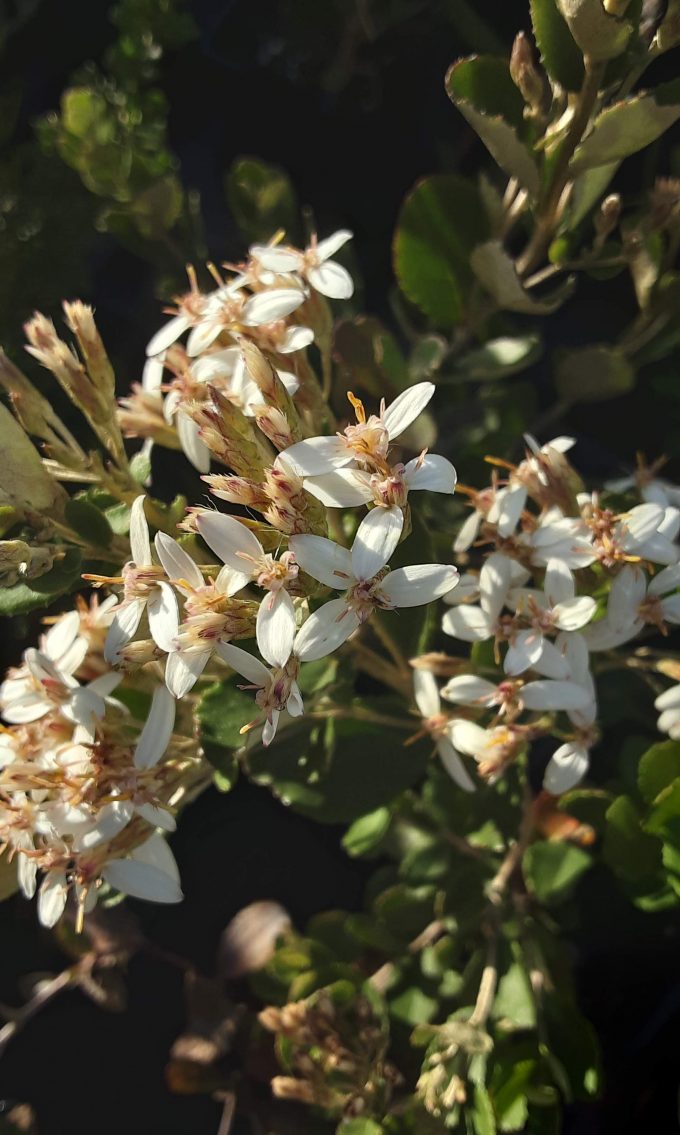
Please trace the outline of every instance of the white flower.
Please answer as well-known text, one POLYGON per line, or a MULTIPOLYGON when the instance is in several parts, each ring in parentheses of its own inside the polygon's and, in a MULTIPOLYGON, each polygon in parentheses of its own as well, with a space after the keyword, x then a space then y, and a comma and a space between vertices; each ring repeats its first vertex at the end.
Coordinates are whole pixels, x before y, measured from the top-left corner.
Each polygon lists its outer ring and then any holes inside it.
MULTIPOLYGON (((504 637, 504 632, 500 621, 501 613, 506 602, 513 578, 513 561, 501 553, 492 553, 483 563, 479 577, 478 588, 480 601, 478 606, 467 603, 455 605, 443 616, 442 627, 445 633, 467 642, 479 642, 495 636, 504 637)), ((447 597, 447 602, 454 604, 456 599, 447 597)))
POLYGON ((108 861, 102 871, 102 878, 118 891, 133 897, 161 903, 179 903, 183 898, 177 864, 170 848, 165 839, 157 833, 153 833, 146 842, 133 850, 128 858, 114 859, 108 861))
POLYGON ((310 616, 298 634, 296 649, 299 654, 301 646, 308 661, 324 657, 346 641, 356 628, 368 618, 376 607, 388 610, 398 607, 410 607, 428 603, 449 591, 459 578, 455 567, 432 564, 411 566, 385 572, 385 567, 398 542, 402 526, 401 509, 375 510, 369 513, 359 526, 351 552, 324 538, 312 535, 299 535, 290 538, 289 545, 300 567, 314 578, 328 586, 344 591, 343 596, 326 604, 310 616))
POLYGON ((257 617, 257 637, 263 657, 268 658, 269 653, 280 654, 279 640, 292 643, 296 622, 294 606, 286 587, 297 578, 298 571, 293 552, 286 553, 278 560, 266 553, 256 536, 234 517, 224 514, 205 512, 199 516, 197 523, 199 532, 208 545, 231 571, 231 589, 236 592, 252 581, 269 592, 261 602, 257 617), (262 650, 261 641, 268 645, 262 650))
POLYGON ((97 678, 83 686, 70 674, 57 669, 51 659, 34 648, 28 648, 24 653, 24 665, 16 677, 8 677, 0 687, 0 711, 7 722, 14 724, 26 724, 40 719, 50 712, 56 710, 68 721, 80 725, 90 733, 94 730, 95 721, 104 715, 109 696, 122 679, 120 675, 112 671, 97 678))
POLYGON ((497 685, 485 679, 471 675, 460 675, 449 680, 441 691, 441 696, 454 703, 486 708, 499 707, 501 711, 516 708, 520 711, 524 709, 536 711, 564 711, 585 707, 590 699, 588 693, 574 681, 543 679, 527 682, 502 682, 497 685))
POLYGON ((299 251, 291 247, 273 244, 251 246, 249 253, 263 268, 275 273, 296 273, 304 277, 314 289, 330 299, 347 299, 352 296, 354 289, 352 278, 344 268, 330 259, 353 235, 347 230, 340 230, 318 243, 315 237, 306 251, 299 251))
POLYGON ((481 775, 492 781, 498 777, 505 767, 517 754, 522 743, 521 734, 506 726, 496 726, 486 729, 473 722, 460 718, 453 718, 450 734, 450 738, 455 748, 460 752, 475 758, 479 765, 481 775))
POLYGON ((641 460, 634 473, 622 478, 615 479, 605 482, 604 486, 609 492, 624 493, 634 488, 638 490, 643 501, 647 503, 655 503, 665 507, 669 505, 680 506, 680 488, 665 480, 656 476, 658 470, 665 463, 663 459, 652 463, 648 468, 641 460))
POLYGON ((387 409, 382 402, 379 414, 367 417, 362 403, 352 395, 348 395, 356 411, 357 423, 349 426, 339 435, 313 437, 297 443, 284 451, 283 455, 302 476, 317 477, 353 463, 375 470, 384 469, 390 443, 404 432, 428 404, 435 390, 434 383, 424 382, 415 385, 402 392, 387 409))
POLYGON ((144 511, 145 495, 139 495, 132 505, 130 520, 130 539, 132 558, 123 568, 124 597, 111 622, 104 649, 104 657, 109 663, 117 661, 119 650, 132 639, 138 628, 146 609, 151 636, 162 651, 170 650, 178 628, 177 602, 172 589, 164 579, 162 570, 153 563, 148 526, 144 511))
POLYGON ((414 698, 419 711, 423 719, 423 726, 434 740, 438 754, 446 770, 457 785, 465 791, 470 792, 475 791, 475 784, 467 771, 460 755, 455 749, 451 739, 452 720, 442 713, 439 692, 434 675, 428 671, 416 669, 414 673, 414 698))
MULTIPOLYGON (((217 651, 222 660, 249 682, 248 686, 240 688, 256 690, 255 701, 266 717, 261 739, 264 746, 268 746, 275 736, 281 712, 285 711, 291 716, 301 716, 304 710, 303 703, 297 680, 300 658, 293 653, 295 629, 293 624, 292 632, 285 639, 282 634, 273 645, 269 639, 264 639, 258 634, 257 641, 260 651, 273 668, 269 670, 261 661, 242 649, 227 643, 219 644, 217 651)), ((254 721, 240 731, 245 732, 253 726, 254 721)))
POLYGON ((666 507, 655 503, 645 503, 635 507, 621 517, 615 529, 614 539, 622 551, 653 563, 668 565, 677 563, 680 558, 680 550, 675 542, 680 530, 680 510, 670 506, 666 507))
POLYGON ((561 559, 550 559, 547 565, 543 592, 535 589, 521 589, 508 595, 508 599, 515 604, 515 616, 531 623, 528 628, 517 631, 512 637, 504 662, 505 673, 515 676, 530 668, 536 668, 549 677, 557 678, 566 677, 568 672, 557 650, 545 637, 547 632, 580 630, 592 617, 596 609, 596 602, 591 596, 576 596, 574 576, 561 559))
POLYGON ((328 507, 350 507, 372 501, 378 507, 405 507, 410 490, 428 490, 450 494, 454 492, 456 483, 456 472, 452 464, 445 458, 423 452, 419 457, 411 460, 405 465, 399 464, 376 473, 356 468, 341 468, 320 476, 304 479, 304 487, 328 507))
POLYGON ((639 567, 627 564, 620 570, 611 585, 605 617, 588 629, 586 636, 589 648, 593 650, 612 649, 629 641, 637 635, 646 624, 655 626, 665 634, 668 624, 680 625, 680 595, 676 592, 680 584, 680 564, 675 563, 664 568, 648 582, 646 575, 639 567))
POLYGON ((526 540, 531 551, 532 563, 538 566, 546 566, 549 560, 561 560, 566 568, 573 570, 588 566, 596 560, 596 554, 593 545, 593 534, 584 521, 579 518, 565 517, 558 507, 549 508, 541 517, 538 526, 526 540))

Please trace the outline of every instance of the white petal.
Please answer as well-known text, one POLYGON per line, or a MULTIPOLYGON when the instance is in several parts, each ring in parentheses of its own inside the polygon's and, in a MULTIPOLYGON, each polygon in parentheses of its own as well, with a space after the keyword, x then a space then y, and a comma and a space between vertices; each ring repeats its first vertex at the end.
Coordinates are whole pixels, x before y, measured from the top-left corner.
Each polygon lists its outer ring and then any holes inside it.
POLYGON ((199 435, 199 427, 195 421, 180 410, 177 416, 176 425, 179 439, 183 452, 193 467, 200 473, 208 473, 210 469, 211 458, 210 451, 199 435))
POLYGON ((304 713, 304 706, 302 696, 297 682, 294 681, 291 683, 289 696, 286 705, 286 710, 289 715, 293 717, 300 716, 304 713))
POLYGON ((191 358, 198 356, 215 342, 225 328, 217 314, 214 310, 210 315, 193 327, 188 337, 186 347, 187 355, 191 358))
POLYGON ((498 692, 496 685, 485 679, 472 675, 460 675, 451 679, 441 690, 441 696, 449 701, 460 704, 489 706, 493 704, 498 692))
POLYGON ((344 229, 340 229, 326 238, 318 242, 315 249, 317 260, 322 261, 326 260, 332 256, 354 236, 351 231, 344 229))
POLYGON ((270 710, 269 715, 264 724, 262 731, 262 743, 264 747, 268 747, 274 739, 277 730, 280 713, 279 709, 270 710))
POLYGON ((351 468, 342 468, 319 476, 305 479, 303 487, 325 505, 331 507, 353 507, 370 501, 373 495, 368 474, 360 470, 351 468))
POLYGON ((504 661, 504 671, 511 676, 519 675, 531 667, 540 658, 543 648, 543 637, 540 632, 530 628, 519 632, 515 635, 508 648, 504 661))
POLYGON ((386 410, 383 417, 383 422, 391 441, 402 434, 430 402, 435 390, 434 384, 430 382, 422 382, 411 387, 401 393, 386 410))
POLYGON ((102 875, 106 882, 120 892, 135 898, 162 903, 179 903, 183 897, 181 888, 178 882, 157 868, 132 859, 115 859, 108 862, 103 870, 102 875))
POLYGON ((574 598, 565 600, 555 605, 553 609, 555 624, 559 629, 566 631, 577 631, 587 624, 595 613, 597 605, 596 600, 589 596, 575 596, 574 598))
POLYGON ((263 658, 272 666, 284 667, 290 657, 292 651, 296 628, 295 608, 289 594, 283 589, 266 594, 259 606, 256 623, 256 634, 257 644, 263 658))
POLYGON ((312 614, 303 625, 295 638, 294 653, 303 661, 315 661, 328 655, 345 642, 359 625, 359 619, 355 612, 349 609, 343 599, 338 599, 329 602, 312 614))
POLYGON ((398 544, 403 528, 404 519, 402 509, 397 506, 389 509, 375 508, 364 518, 357 531, 353 544, 351 553, 353 574, 357 580, 370 580, 385 566, 398 544))
POLYGON ((147 614, 151 636, 160 649, 167 652, 172 651, 178 631, 179 620, 176 596, 169 584, 160 581, 157 586, 151 593, 147 603, 147 614))
POLYGON ((478 534, 482 519, 482 514, 475 510, 466 519, 461 527, 453 544, 453 548, 454 552, 459 553, 466 551, 472 545, 478 534))
POLYGON ((166 808, 154 805, 150 803, 137 805, 136 812, 148 823, 167 832, 174 832, 176 829, 176 822, 174 816, 166 808))
POLYGON ((676 626, 680 621, 680 595, 676 595, 668 596, 662 600, 661 607, 664 620, 676 626))
POLYGON ((145 599, 135 599, 125 603, 116 611, 108 631, 104 647, 104 659, 111 664, 117 662, 119 649, 128 643, 133 637, 136 632, 142 617, 146 604, 145 599))
POLYGON ((532 663, 532 669, 546 678, 557 679, 573 678, 568 660, 554 644, 544 637, 540 654, 532 663))
POLYGON ((81 834, 75 833, 74 847, 78 852, 86 851, 112 839, 122 831, 130 821, 134 813, 134 807, 131 801, 116 800, 101 808, 94 824, 81 834))
POLYGON ((416 458, 406 464, 404 472, 404 477, 410 490, 429 490, 448 494, 454 492, 457 479, 456 469, 445 457, 427 453, 424 458, 416 458))
POLYGON ((549 710, 553 711, 584 708, 590 700, 588 692, 574 682, 556 680, 543 679, 530 682, 521 689, 520 695, 525 708, 531 710, 549 710))
POLYGON ((316 291, 331 299, 347 299, 351 297, 354 291, 354 284, 351 276, 345 268, 333 261, 327 261, 317 266, 309 268, 306 275, 309 282, 316 291))
MULTIPOLYGON (((56 660, 59 668, 65 674, 72 675, 77 671, 83 662, 88 652, 89 648, 87 638, 78 636, 72 643, 69 648, 62 653, 56 660)), ((116 605, 117 601, 116 596, 111 596, 112 605, 116 605)))
POLYGON ((150 394, 159 392, 163 379, 165 352, 162 352, 160 355, 152 356, 147 359, 143 368, 142 377, 142 387, 144 391, 150 394))
POLYGON ((452 608, 443 615, 442 628, 445 633, 467 642, 485 641, 492 633, 492 628, 485 612, 480 607, 464 604, 452 608))
POLYGON ((452 721, 449 727, 449 736, 454 747, 467 755, 477 756, 485 751, 489 743, 489 736, 486 730, 472 722, 459 718, 452 721))
POLYGON ((380 591, 393 606, 400 608, 412 607, 430 602, 451 590, 456 584, 458 573, 455 567, 447 565, 426 564, 422 565, 412 565, 391 571, 380 585, 380 591))
POLYGON ((480 606, 487 616, 491 624, 496 622, 505 603, 511 580, 511 562, 507 556, 498 553, 494 553, 485 560, 480 572, 480 606))
POLYGON ((559 559, 551 558, 547 563, 545 576, 544 589, 549 606, 553 607, 559 603, 572 599, 575 594, 575 587, 574 578, 569 568, 559 559))
POLYGON ((158 685, 154 691, 148 717, 142 730, 135 748, 134 761, 136 767, 142 769, 150 768, 157 764, 167 749, 174 728, 176 707, 175 699, 166 687, 158 685))
POLYGON ((633 623, 638 617, 638 608, 645 599, 646 589, 646 576, 637 566, 625 565, 618 574, 611 585, 607 606, 607 618, 614 627, 625 627, 633 623))
POLYGON ((344 590, 356 583, 352 568, 352 556, 348 550, 323 537, 309 534, 290 537, 289 547, 295 556, 296 561, 302 570, 320 582, 339 590, 344 590))
POLYGON ((253 244, 249 250, 249 255, 258 261, 262 267, 276 273, 286 273, 296 271, 300 266, 302 259, 301 254, 295 250, 270 245, 253 244))
POLYGON ((148 524, 145 517, 144 506, 145 496, 142 494, 135 499, 131 508, 129 536, 130 540, 132 559, 138 567, 152 564, 148 524))
POLYGON ((180 879, 179 870, 173 853, 166 839, 159 834, 153 833, 145 842, 134 849, 131 853, 131 858, 136 861, 151 866, 165 874, 179 885, 180 879))
POLYGON ((202 537, 223 563, 240 576, 238 591, 250 581, 257 572, 257 565, 264 555, 262 546, 257 538, 247 527, 231 516, 215 512, 205 512, 198 517, 197 526, 202 537))
POLYGON ((660 533, 648 538, 634 547, 634 551, 653 563, 667 565, 672 565, 678 562, 680 555, 680 550, 677 545, 660 533))
POLYGON ((622 524, 624 532, 623 547, 629 550, 638 542, 644 541, 655 534, 659 529, 664 517, 664 509, 657 504, 647 503, 635 507, 623 517, 622 524))
POLYGON ((414 698, 419 711, 424 718, 432 717, 440 713, 440 700, 437 682, 434 675, 430 671, 416 669, 413 676, 414 690, 414 698))
POLYGON ((314 341, 314 333, 312 329, 302 326, 293 326, 288 328, 284 336, 283 340, 278 343, 278 350, 279 354, 291 354, 303 349, 309 345, 314 341))
POLYGON ((472 792, 476 791, 476 786, 466 769, 460 756, 447 738, 440 738, 437 742, 437 751, 444 767, 454 782, 462 789, 467 792, 472 792))
POLYGON ((655 699, 654 705, 657 710, 664 710, 674 708, 680 708, 680 685, 674 685, 666 690, 655 699))
POLYGON ((152 338, 149 342, 146 349, 147 356, 153 357, 159 355, 173 345, 176 341, 190 325, 190 319, 185 315, 177 315, 167 322, 152 338))
POLYGON ((587 771, 589 763, 588 751, 572 742, 568 742, 559 747, 551 758, 545 771, 543 782, 544 789, 554 795, 559 795, 568 791, 581 781, 587 771))
POLYGON ((26 724, 38 720, 49 712, 52 708, 52 703, 44 701, 37 696, 20 699, 3 708, 2 715, 8 724, 26 724))
POLYGON ((40 923, 47 928, 53 927, 59 920, 65 909, 68 891, 68 886, 64 872, 51 869, 44 878, 39 891, 37 909, 40 923))
POLYGON ((353 461, 353 455, 339 437, 335 435, 314 437, 299 442, 283 451, 282 455, 298 474, 304 476, 318 476, 348 464, 353 461))
MULTIPOLYGON (((183 580, 194 589, 202 587, 204 583, 203 575, 195 562, 185 549, 173 538, 166 533, 158 532, 155 538, 155 547, 161 564, 169 579, 173 582, 183 580)), ((186 594, 187 588, 181 588, 186 594)))
POLYGON ((73 610, 60 618, 41 638, 41 651, 58 664, 60 657, 68 651, 78 635, 80 627, 80 617, 77 611, 73 610))
MULTIPOLYGON (((526 502, 527 492, 523 485, 517 485, 508 487, 503 493, 499 504, 496 522, 499 535, 503 537, 510 536, 515 530, 520 519, 526 502)), ((501 496, 500 492, 497 496, 501 496)))
POLYGON ((17 877, 20 888, 25 897, 30 899, 34 897, 36 889, 37 877, 37 864, 36 859, 25 854, 19 854, 17 858, 17 877))
POLYGON ((290 314, 304 302, 305 297, 303 292, 297 288, 276 288, 253 295, 246 303, 243 310, 243 322, 251 326, 255 326, 276 321, 285 317, 290 314))
POLYGON ((241 648, 235 646, 230 643, 218 643, 216 652, 223 661, 251 684, 259 688, 265 688, 270 682, 271 676, 269 671, 260 660, 241 648))
POLYGON ((168 655, 166 664, 165 677, 167 688, 175 698, 179 699, 188 693, 200 676, 211 657, 212 651, 187 653, 183 652, 173 652, 168 655))
POLYGON ((676 590, 680 585, 680 564, 676 563, 669 566, 664 567, 650 582, 648 590, 650 595, 658 596, 676 590))
POLYGON ((569 669, 569 677, 580 684, 584 684, 592 681, 590 673, 590 657, 586 640, 582 634, 576 633, 567 633, 561 632, 555 640, 555 646, 564 657, 569 669))

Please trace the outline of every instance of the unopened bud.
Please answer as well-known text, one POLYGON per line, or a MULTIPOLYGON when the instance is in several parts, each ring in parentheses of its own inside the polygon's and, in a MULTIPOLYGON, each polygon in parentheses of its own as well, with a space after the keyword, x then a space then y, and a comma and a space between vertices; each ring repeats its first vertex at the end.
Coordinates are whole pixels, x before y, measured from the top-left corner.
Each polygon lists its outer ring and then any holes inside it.
POLYGON ((534 62, 532 50, 527 37, 524 32, 519 32, 514 40, 510 61, 510 74, 513 81, 520 91, 527 105, 527 110, 530 116, 535 116, 541 113, 546 91, 546 87, 544 79, 534 62))
POLYGON ((126 670, 131 671, 139 668, 163 656, 162 652, 152 639, 132 641, 119 648, 116 657, 116 663, 126 670))
POLYGON ((625 13, 630 4, 630 0, 603 0, 603 6, 608 15, 621 18, 625 13))
POLYGON ((68 327, 76 336, 80 350, 92 382, 110 398, 115 397, 115 375, 95 323, 92 309, 80 301, 75 301, 70 303, 64 302, 63 307, 68 327))
POLYGON ((209 486, 211 493, 218 498, 236 504, 262 511, 267 506, 269 498, 260 486, 242 477, 219 474, 210 474, 201 477, 209 486))
POLYGON ((295 441, 288 422, 282 411, 272 406, 264 406, 256 412, 256 421, 258 427, 272 443, 276 449, 280 452, 290 447, 295 441))
POLYGON ((454 658, 442 652, 432 652, 410 659, 409 664, 416 670, 426 670, 439 677, 451 677, 464 672, 467 666, 467 660, 460 658, 454 658))
POLYGON ((619 194, 610 194, 601 201, 599 210, 595 216, 594 224, 599 236, 604 239, 612 232, 618 223, 621 213, 621 199, 619 194))
POLYGON ((225 977, 236 978, 261 969, 273 956, 277 940, 291 927, 290 916, 281 905, 272 901, 258 901, 240 910, 227 926, 222 935, 219 954, 220 973, 225 977))

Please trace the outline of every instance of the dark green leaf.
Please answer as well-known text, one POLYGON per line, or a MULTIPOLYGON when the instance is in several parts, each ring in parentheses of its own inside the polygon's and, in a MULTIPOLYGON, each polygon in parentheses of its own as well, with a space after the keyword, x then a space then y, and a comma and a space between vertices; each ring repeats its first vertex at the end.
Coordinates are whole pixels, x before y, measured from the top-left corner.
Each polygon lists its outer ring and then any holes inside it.
POLYGON ((528 885, 539 900, 548 904, 560 902, 569 895, 580 877, 591 865, 591 857, 581 849, 562 842, 538 841, 529 846, 523 858, 523 871, 528 885))
POLYGON ((635 382, 635 371, 629 360, 614 347, 596 344, 572 351, 559 353, 556 359, 555 382, 558 393, 562 399, 568 402, 596 402, 619 396, 631 390, 635 382))
POLYGON ((642 829, 640 814, 630 797, 620 795, 610 806, 606 813, 607 825, 604 841, 603 852, 605 860, 616 873, 632 880, 641 879, 656 872, 661 864, 661 843, 642 829))
POLYGON ((584 69, 582 56, 576 45, 567 25, 557 6, 556 0, 531 0, 531 15, 534 34, 542 62, 548 74, 567 90, 578 91, 582 85, 584 69))
POLYGON ((556 310, 573 291, 573 281, 569 279, 548 294, 536 299, 523 285, 518 275, 513 261, 499 240, 492 240, 478 245, 471 254, 470 261, 473 271, 489 293, 502 309, 529 314, 547 314, 556 310))
POLYGON ((438 175, 420 181, 406 199, 399 217, 394 245, 394 269, 401 289, 408 299, 423 311, 437 327, 449 329, 462 319, 472 278, 469 263, 469 256, 474 246, 489 238, 489 223, 477 187, 463 178, 452 175, 438 175))
POLYGON ((676 778, 680 778, 680 741, 667 740, 653 745, 646 751, 640 759, 638 770, 638 785, 641 795, 648 803, 652 803, 660 793, 670 785, 676 778))
POLYGON ((680 118, 680 80, 673 80, 648 93, 633 96, 606 108, 595 120, 592 130, 575 151, 570 168, 574 173, 619 161, 635 153, 652 143, 680 118))
POLYGON ((378 847, 389 829, 391 822, 391 810, 386 807, 381 807, 372 812, 360 817, 353 822, 345 834, 342 841, 343 846, 350 856, 356 857, 370 854, 378 847))
POLYGON ((68 501, 65 507, 65 520, 74 532, 94 547, 107 548, 112 541, 114 534, 107 518, 96 506, 85 499, 74 497, 68 501))
POLYGON ((248 240, 268 241, 280 228, 294 238, 298 225, 298 207, 295 193, 287 174, 280 168, 251 157, 241 157, 232 164, 226 179, 226 191, 229 204, 237 224, 248 240))
POLYGON ((10 587, 0 588, 0 616, 14 616, 45 608, 55 599, 75 589, 79 582, 82 563, 82 557, 79 548, 69 548, 62 559, 56 563, 54 567, 43 575, 26 583, 18 583, 10 587))

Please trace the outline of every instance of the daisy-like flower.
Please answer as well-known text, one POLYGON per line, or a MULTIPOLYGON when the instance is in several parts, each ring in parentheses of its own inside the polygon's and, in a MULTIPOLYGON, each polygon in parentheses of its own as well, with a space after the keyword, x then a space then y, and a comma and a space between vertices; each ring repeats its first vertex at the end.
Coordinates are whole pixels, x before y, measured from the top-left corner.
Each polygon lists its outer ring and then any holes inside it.
POLYGON ((573 570, 588 566, 594 562, 597 557, 593 545, 593 533, 582 518, 565 516, 558 507, 551 507, 543 513, 536 528, 524 539, 531 558, 531 563, 537 567, 546 566, 549 560, 560 560, 566 568, 573 570))
POLYGON ((275 273, 295 273, 304 278, 318 292, 331 299, 347 299, 352 296, 354 289, 352 278, 345 268, 333 261, 331 257, 353 237, 349 230, 339 230, 330 236, 319 242, 314 236, 308 248, 303 251, 282 244, 254 245, 249 249, 249 255, 265 269, 275 273))
POLYGON ((452 744, 458 752, 474 757, 478 764, 480 775, 490 782, 495 781, 505 768, 517 755, 524 743, 524 736, 520 727, 512 727, 500 725, 486 729, 476 723, 460 718, 453 718, 450 735, 452 744))
POLYGON ((433 564, 413 565, 390 571, 386 566, 399 541, 402 524, 401 509, 372 510, 361 523, 350 551, 323 537, 308 535, 292 536, 288 544, 302 570, 325 585, 343 591, 342 597, 327 603, 308 618, 298 635, 297 648, 303 650, 307 661, 324 657, 343 643, 377 608, 385 610, 422 605, 442 596, 454 587, 459 577, 454 566, 433 564))
POLYGON ((663 634, 668 634, 668 624, 680 625, 680 564, 675 563, 664 568, 650 580, 641 568, 628 563, 620 570, 611 585, 605 617, 588 629, 586 636, 590 650, 612 649, 631 640, 647 625, 655 626, 663 634))
POLYGON ((434 383, 424 382, 415 385, 402 392, 387 408, 382 401, 379 414, 367 417, 363 404, 350 393, 348 397, 355 409, 357 421, 335 436, 318 436, 299 442, 285 450, 283 456, 303 477, 318 477, 351 464, 376 472, 390 472, 390 467, 386 460, 390 444, 408 428, 428 404, 435 391, 434 383))
POLYGON ((111 663, 117 660, 120 649, 133 638, 146 610, 151 636, 163 652, 170 650, 178 629, 178 618, 176 598, 166 579, 162 568, 153 563, 148 526, 144 511, 145 495, 140 495, 132 504, 130 522, 130 540, 132 560, 123 566, 122 579, 124 590, 123 598, 112 620, 105 644, 104 658, 111 663))
POLYGON ((325 505, 329 507, 350 507, 371 502, 377 507, 391 508, 397 506, 402 508, 406 505, 409 491, 426 490, 450 494, 454 492, 456 484, 456 472, 453 466, 446 458, 423 451, 420 456, 411 460, 405 465, 400 463, 378 473, 356 468, 342 468, 321 476, 304 479, 304 487, 325 505))
MULTIPOLYGON (((456 603, 455 592, 446 598, 452 609, 446 612, 442 621, 442 629, 449 635, 467 642, 481 642, 493 637, 503 640, 507 637, 506 624, 501 617, 513 580, 517 578, 517 573, 513 569, 513 561, 501 553, 492 553, 483 563, 478 579, 476 590, 479 597, 479 605, 468 602, 456 603)), ((466 598, 475 594, 472 576, 466 575, 466 598)))
POLYGON ((651 502, 638 505, 620 516, 607 509, 601 508, 596 494, 582 501, 583 515, 592 532, 593 546, 596 557, 604 567, 610 568, 626 562, 642 560, 657 564, 670 565, 678 562, 680 555, 677 539, 680 528, 680 510, 672 506, 665 506, 651 502))
POLYGON ((60 671, 48 656, 33 648, 28 648, 24 653, 24 664, 19 670, 12 672, 0 687, 0 713, 9 724, 25 724, 33 722, 55 711, 66 720, 83 727, 89 737, 93 732, 96 719, 103 717, 109 696, 121 681, 121 675, 111 671, 82 686, 70 673, 60 671))
POLYGON ((451 679, 441 690, 441 696, 452 703, 484 708, 496 708, 510 719, 525 710, 538 711, 566 711, 585 707, 589 701, 589 694, 573 680, 540 679, 527 682, 519 681, 506 681, 496 684, 475 675, 458 675, 451 679))
POLYGON ((434 675, 426 670, 414 670, 414 696, 417 707, 423 720, 423 728, 434 740, 437 752, 444 767, 456 784, 466 792, 475 791, 475 785, 467 770, 461 757, 454 747, 451 738, 453 720, 442 712, 439 690, 434 675))
POLYGON ((220 570, 215 579, 207 582, 197 564, 173 538, 163 533, 157 533, 155 543, 158 556, 168 577, 184 599, 184 620, 179 627, 171 644, 166 664, 166 685, 175 698, 181 698, 192 688, 210 660, 219 642, 248 632, 253 620, 254 609, 252 604, 234 599, 234 595, 243 587, 243 573, 235 573, 227 564, 220 570))
MULTIPOLYGON (((235 518, 224 514, 205 512, 197 518, 198 531, 208 545, 231 571, 232 586, 238 591, 252 581, 268 592, 260 604, 257 616, 257 643, 271 644, 270 651, 279 654, 278 640, 282 638, 286 641, 291 635, 291 647, 296 624, 294 607, 287 588, 297 578, 298 569, 293 552, 286 552, 278 560, 266 553, 256 536, 235 518)), ((268 655, 259 647, 264 658, 268 655)))
POLYGON ((635 472, 627 476, 607 481, 604 486, 609 492, 624 493, 632 489, 637 489, 644 502, 658 504, 665 508, 669 505, 680 506, 680 488, 657 476, 659 470, 666 462, 665 457, 655 461, 649 466, 645 465, 644 460, 640 455, 635 472))
POLYGON ((508 599, 515 607, 515 617, 530 624, 526 629, 518 630, 512 637, 504 662, 505 673, 516 676, 531 668, 537 668, 549 677, 557 678, 566 677, 568 672, 556 648, 547 640, 546 635, 561 631, 578 631, 594 616, 597 604, 591 596, 576 596, 574 576, 561 559, 550 559, 547 565, 543 591, 532 589, 521 589, 509 592, 508 599))

